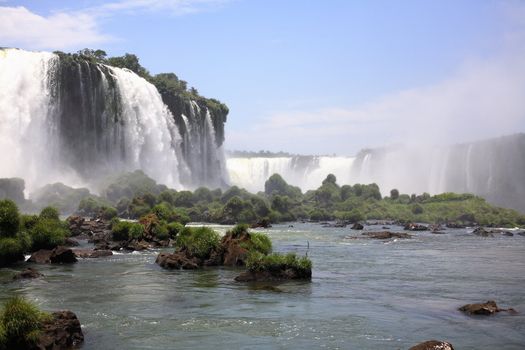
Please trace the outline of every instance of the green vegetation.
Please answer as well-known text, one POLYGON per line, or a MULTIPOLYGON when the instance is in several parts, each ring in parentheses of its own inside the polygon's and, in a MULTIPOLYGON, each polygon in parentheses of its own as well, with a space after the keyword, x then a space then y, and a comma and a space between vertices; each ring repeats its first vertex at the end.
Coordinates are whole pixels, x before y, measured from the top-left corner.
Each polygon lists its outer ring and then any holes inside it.
POLYGON ((249 255, 246 264, 248 270, 254 272, 263 271, 276 272, 288 269, 294 269, 300 275, 306 275, 311 274, 312 265, 311 260, 307 257, 297 257, 295 253, 282 254, 274 253, 267 255, 255 252, 249 255))
POLYGON ((0 349, 24 349, 33 348, 37 341, 40 334, 43 322, 49 319, 50 315, 39 310, 36 306, 20 297, 13 297, 6 302, 0 314, 0 349))
POLYGON ((199 95, 198 91, 194 87, 188 88, 187 82, 178 78, 176 74, 172 73, 160 73, 156 75, 151 75, 148 70, 141 65, 138 57, 133 54, 127 53, 122 56, 112 57, 107 57, 107 53, 103 50, 95 50, 86 48, 75 53, 66 53, 59 51, 54 52, 65 62, 72 62, 76 63, 80 62, 101 63, 115 67, 129 69, 155 86, 161 95, 166 96, 179 96, 192 99, 207 106, 214 115, 221 115, 226 116, 229 111, 226 105, 215 99, 209 99, 199 95))
POLYGON ((118 241, 126 241, 130 239, 138 239, 142 237, 144 233, 144 226, 139 223, 135 223, 127 221, 122 221, 118 220, 112 223, 112 236, 113 240, 118 241))
POLYGON ((201 259, 205 259, 209 257, 212 251, 216 250, 219 246, 220 240, 220 236, 213 230, 207 227, 186 227, 177 235, 176 247, 182 250, 188 251, 191 255, 201 259))

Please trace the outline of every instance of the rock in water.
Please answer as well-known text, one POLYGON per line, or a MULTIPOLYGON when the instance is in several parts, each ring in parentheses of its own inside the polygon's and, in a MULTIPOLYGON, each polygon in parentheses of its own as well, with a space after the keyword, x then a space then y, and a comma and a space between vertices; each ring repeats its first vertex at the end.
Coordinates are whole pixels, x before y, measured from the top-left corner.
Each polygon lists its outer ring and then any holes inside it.
POLYGON ((38 339, 36 347, 38 349, 51 349, 55 350, 66 349, 70 349, 79 345, 84 341, 84 336, 82 332, 80 323, 76 315, 72 312, 68 310, 63 311, 53 312, 49 321, 44 322, 41 335, 38 339))
POLYGON ((173 254, 165 253, 160 253, 157 257, 155 262, 163 268, 168 269, 198 269, 199 265, 195 258, 193 259, 188 258, 185 253, 177 252, 173 254))
POLYGON ((405 230, 414 231, 425 231, 429 229, 427 226, 413 223, 408 223, 404 228, 405 230))
POLYGON ((430 340, 416 345, 408 349, 411 350, 454 350, 453 345, 447 342, 434 340, 430 340))
POLYGON ((59 246, 51 250, 43 250, 43 249, 33 253, 27 262, 39 263, 37 264, 58 263, 73 263, 77 262, 76 257, 72 249, 63 246, 59 246))
POLYGON ((25 279, 36 278, 43 276, 41 273, 39 273, 36 269, 30 268, 28 268, 20 272, 13 276, 13 280, 25 279))
POLYGON ((459 308, 458 310, 470 315, 492 315, 498 312, 504 311, 508 311, 512 314, 517 313, 513 308, 505 309, 500 309, 497 305, 495 301, 491 300, 484 303, 471 304, 467 304, 459 308))
POLYGON ((478 227, 473 231, 473 235, 474 234, 481 237, 494 237, 492 233, 487 231, 483 228, 482 227, 478 227))
MULTIPOLYGON (((402 232, 399 233, 387 231, 382 231, 384 232, 365 232, 361 235, 366 236, 366 238, 373 239, 378 239, 383 240, 395 238, 401 238, 403 239, 407 238, 411 238, 412 236, 406 233, 402 233, 402 232)), ((361 237, 349 237, 355 239, 361 237)))
POLYGON ((364 226, 360 223, 354 223, 352 227, 351 228, 351 229, 356 230, 363 230, 364 226))

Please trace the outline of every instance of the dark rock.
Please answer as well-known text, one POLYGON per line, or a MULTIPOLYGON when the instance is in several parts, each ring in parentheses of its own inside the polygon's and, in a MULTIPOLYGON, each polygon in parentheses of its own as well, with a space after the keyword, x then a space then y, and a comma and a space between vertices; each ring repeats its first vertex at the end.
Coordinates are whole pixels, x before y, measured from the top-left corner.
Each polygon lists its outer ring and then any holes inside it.
POLYGON ((477 227, 473 232, 473 234, 474 234, 481 237, 494 237, 492 233, 485 230, 485 229, 481 227, 477 227))
POLYGON ((521 231, 517 232, 517 235, 524 236, 525 236, 525 231, 521 231))
MULTIPOLYGON (((366 238, 373 239, 378 239, 383 240, 395 238, 400 238, 404 239, 407 238, 411 238, 412 236, 406 233, 401 232, 399 233, 387 231, 383 231, 381 232, 365 232, 361 235, 366 236, 366 238)), ((360 238, 358 237, 352 237, 355 238, 360 238)))
POLYGON ((364 228, 364 226, 360 223, 354 223, 352 227, 351 228, 351 229, 356 230, 363 230, 364 228))
POLYGON ((200 264, 199 259, 195 258, 189 259, 184 252, 177 252, 172 254, 166 253, 160 253, 157 257, 155 262, 163 268, 168 269, 198 269, 200 264))
POLYGON ((511 232, 509 231, 504 231, 500 233, 504 236, 506 236, 511 237, 515 235, 511 232))
POLYGON ((434 340, 430 340, 419 344, 408 349, 411 350, 454 350, 453 345, 447 342, 434 340))
POLYGON ((141 251, 146 250, 150 248, 150 244, 147 242, 142 240, 140 241, 133 240, 123 246, 124 249, 132 251, 141 251))
POLYGON ((82 217, 78 216, 69 216, 66 220, 69 226, 70 231, 72 236, 77 236, 85 232, 82 228, 85 221, 86 220, 82 217))
POLYGON ((455 222, 447 222, 446 227, 448 228, 457 229, 461 229, 466 228, 466 225, 455 222))
POLYGON ((78 258, 95 258, 109 256, 113 255, 113 252, 110 250, 103 250, 83 249, 75 249, 73 251, 78 258))
POLYGON ((270 223, 269 219, 264 218, 252 224, 251 227, 252 228, 268 228, 272 227, 271 223, 270 223))
POLYGON ((414 223, 408 223, 404 228, 405 230, 414 231, 427 231, 429 228, 427 226, 414 223))
POLYGON ((390 229, 390 227, 386 226, 382 226, 382 229, 386 229, 386 230, 390 229))
POLYGON ((264 270, 266 271, 246 271, 235 277, 235 281, 240 282, 268 282, 273 281, 296 280, 311 280, 311 269, 307 272, 302 272, 298 270, 291 268, 275 271, 264 270))
POLYGON ((35 269, 31 268, 28 268, 18 273, 13 276, 13 280, 26 279, 42 277, 43 275, 40 273, 35 269))
POLYGON ((442 225, 438 224, 433 224, 428 227, 431 232, 432 230, 432 233, 437 233, 439 231, 444 231, 445 229, 442 225))
POLYGON ((0 267, 8 266, 14 264, 18 262, 21 262, 25 260, 25 258, 24 254, 20 253, 17 253, 13 254, 8 254, 0 256, 0 267))
POLYGON ((41 334, 38 339, 36 346, 37 349, 46 349, 53 350, 70 349, 79 346, 84 340, 84 336, 82 332, 80 323, 76 315, 70 311, 67 310, 63 311, 53 312, 50 320, 44 322, 41 334))
POLYGON ((73 263, 77 262, 76 256, 73 251, 69 248, 63 246, 59 246, 51 250, 40 250, 32 254, 28 261, 31 262, 40 264, 53 263, 73 263))
POLYGON ((65 242, 65 246, 74 247, 78 246, 79 244, 79 242, 77 240, 69 238, 66 238, 65 242))
POLYGON ((467 304, 459 308, 458 310, 470 315, 492 315, 498 312, 507 311, 513 314, 518 312, 511 308, 507 309, 500 309, 497 305, 495 301, 491 300, 484 303, 472 304, 467 304))

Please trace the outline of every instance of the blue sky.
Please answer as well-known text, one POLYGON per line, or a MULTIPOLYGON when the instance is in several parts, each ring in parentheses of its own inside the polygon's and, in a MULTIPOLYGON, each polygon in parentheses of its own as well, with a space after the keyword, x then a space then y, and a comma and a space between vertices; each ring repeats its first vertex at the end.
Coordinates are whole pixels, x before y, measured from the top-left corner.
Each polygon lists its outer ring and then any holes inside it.
POLYGON ((443 0, 439 1, 247 0, 196 0, 32 1, 0 1, 0 46, 14 46, 29 49, 74 51, 85 47, 105 49, 111 56, 134 52, 152 73, 172 71, 206 96, 217 98, 229 105, 231 111, 227 125, 227 149, 287 151, 296 153, 353 154, 362 148, 403 142, 456 142, 500 135, 525 130, 525 94, 525 54, 525 5, 523 1, 443 0))

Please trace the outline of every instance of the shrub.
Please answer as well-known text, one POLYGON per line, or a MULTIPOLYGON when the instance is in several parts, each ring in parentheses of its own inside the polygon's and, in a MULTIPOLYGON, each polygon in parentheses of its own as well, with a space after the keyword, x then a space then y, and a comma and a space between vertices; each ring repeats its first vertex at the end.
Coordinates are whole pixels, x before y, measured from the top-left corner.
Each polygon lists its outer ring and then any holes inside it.
POLYGON ((251 232, 250 235, 250 240, 252 245, 251 249, 248 250, 252 251, 256 251, 266 255, 270 253, 272 249, 272 243, 269 237, 265 234, 261 233, 251 232))
POLYGON ((20 223, 20 219, 19 215, 18 208, 12 200, 6 199, 4 200, 0 200, 0 237, 11 237, 15 236, 19 229, 20 223))
POLYGON ((59 245, 64 244, 65 240, 68 235, 68 230, 63 223, 57 220, 46 218, 40 218, 37 222, 29 232, 31 236, 32 242, 32 250, 35 251, 41 249, 52 249, 59 245))
POLYGON ((39 216, 40 219, 47 219, 59 221, 59 213, 57 209, 53 207, 49 206, 44 208, 43 208, 40 213, 39 216))
POLYGON ((209 257, 209 256, 214 249, 218 248, 220 240, 219 235, 213 230, 207 227, 200 227, 196 228, 186 227, 177 235, 176 246, 182 249, 187 250, 190 254, 202 259, 209 257))
POLYGON ((20 215, 20 226, 22 230, 29 230, 31 229, 38 223, 39 217, 38 215, 27 215, 24 214, 20 215))
POLYGON ((178 222, 172 222, 167 225, 168 233, 171 238, 175 238, 178 234, 180 232, 184 229, 184 225, 178 222))
POLYGON ((144 227, 142 224, 138 223, 130 223, 128 230, 128 238, 134 239, 138 239, 141 238, 144 232, 144 227))
POLYGON ((125 241, 129 239, 130 237, 130 230, 132 223, 125 221, 118 221, 112 225, 112 236, 113 240, 118 241, 125 241))
POLYGON ((311 274, 312 263, 308 257, 302 257, 298 258, 295 253, 282 254, 274 253, 267 255, 255 252, 248 255, 246 265, 248 269, 253 272, 262 271, 279 271, 287 269, 292 269, 296 270, 298 274, 302 275, 307 274, 311 274))
POLYGON ((23 260, 24 256, 23 255, 25 248, 22 241, 14 237, 4 237, 0 239, 0 267, 5 266, 17 261, 23 260))
POLYGON ((6 302, 0 316, 0 323, 2 330, 0 337, 0 348, 11 349, 21 349, 32 348, 38 339, 43 322, 51 317, 49 315, 40 311, 36 306, 20 297, 13 297, 6 302))
POLYGON ((106 220, 110 220, 118 215, 117 209, 116 209, 113 207, 107 207, 103 208, 101 213, 101 217, 106 220))
POLYGON ((167 225, 164 221, 162 221, 153 226, 152 232, 155 237, 161 240, 165 240, 169 238, 170 237, 169 232, 167 225))

